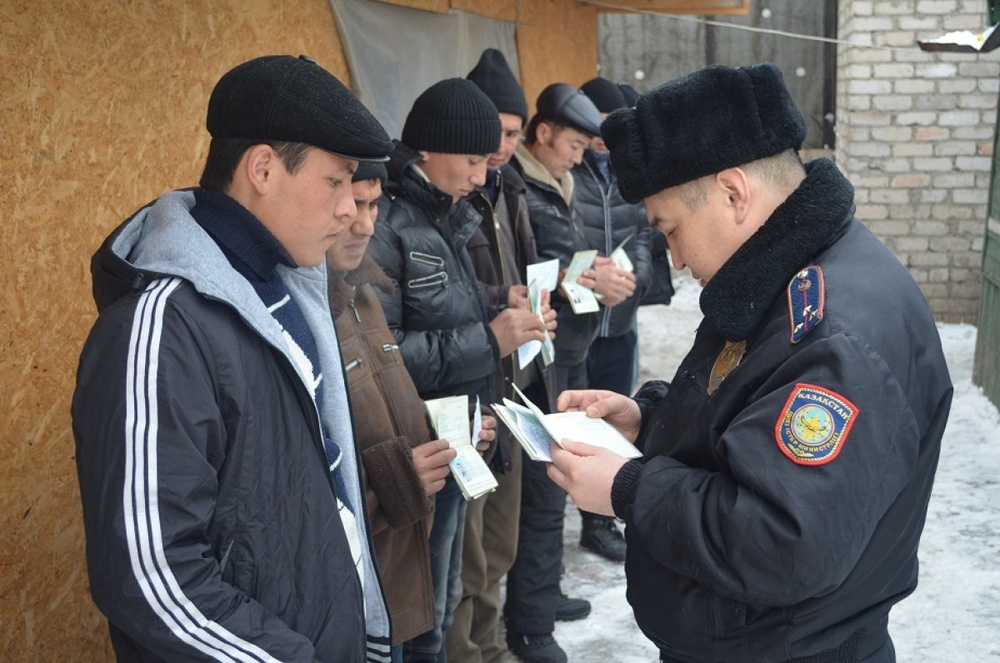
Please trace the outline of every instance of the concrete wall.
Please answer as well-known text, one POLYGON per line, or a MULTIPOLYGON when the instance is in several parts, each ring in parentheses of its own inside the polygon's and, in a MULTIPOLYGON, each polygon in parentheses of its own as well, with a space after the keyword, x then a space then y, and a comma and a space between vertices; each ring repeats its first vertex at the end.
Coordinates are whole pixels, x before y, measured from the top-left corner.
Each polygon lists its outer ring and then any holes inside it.
POLYGON ((838 39, 869 48, 838 46, 837 83, 836 161, 857 189, 858 216, 888 244, 920 284, 938 320, 976 322, 981 286, 981 270, 1000 71, 1000 52, 965 54, 920 51, 915 41, 962 29, 980 33, 986 25, 986 3, 982 0, 840 0, 838 39))

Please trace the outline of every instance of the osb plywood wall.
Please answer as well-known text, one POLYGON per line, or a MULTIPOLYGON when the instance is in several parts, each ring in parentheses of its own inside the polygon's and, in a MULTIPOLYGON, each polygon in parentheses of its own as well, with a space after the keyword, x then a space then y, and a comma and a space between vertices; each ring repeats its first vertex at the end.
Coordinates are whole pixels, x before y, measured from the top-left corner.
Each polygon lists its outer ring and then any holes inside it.
POLYGON ((89 258, 106 234, 135 209, 167 189, 196 184, 208 142, 203 118, 211 87, 222 73, 241 60, 267 53, 308 53, 340 77, 348 73, 329 4, 323 0, 281 3, 264 0, 179 0, 31 2, 24 0, 0 22, 0 98, 3 105, 0 202, 0 262, 4 286, 0 292, 0 431, 0 524, 4 543, 0 548, 0 661, 110 661, 105 626, 88 595, 69 408, 79 350, 96 313, 90 294, 89 258))
MULTIPOLYGON (((69 410, 79 350, 96 314, 90 293, 89 258, 107 233, 136 208, 168 189, 196 184, 208 143, 203 114, 213 83, 231 66, 250 57, 272 53, 308 54, 345 81, 349 75, 327 0, 99 0, 51 2, 3 0, 4 20, 0 24, 0 266, 4 286, 0 291, 0 532, 0 661, 104 661, 112 658, 103 621, 89 598, 69 410)), ((596 64, 596 16, 573 0, 519 2, 519 54, 529 103, 548 82, 562 80, 578 84, 594 75, 596 64)), ((455 6, 475 10, 476 0, 456 0, 455 6)), ((491 14, 489 0, 480 0, 485 14, 491 14)))

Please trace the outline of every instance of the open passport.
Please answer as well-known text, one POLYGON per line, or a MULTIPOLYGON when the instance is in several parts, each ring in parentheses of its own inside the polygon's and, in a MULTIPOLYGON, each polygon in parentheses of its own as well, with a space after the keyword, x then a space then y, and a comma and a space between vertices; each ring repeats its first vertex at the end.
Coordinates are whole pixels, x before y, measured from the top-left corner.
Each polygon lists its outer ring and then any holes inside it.
POLYGON ((525 405, 520 405, 504 397, 503 404, 492 404, 492 408, 500 421, 504 422, 532 460, 552 462, 550 447, 552 441, 560 445, 563 438, 605 448, 627 458, 641 457, 641 452, 612 426, 602 419, 588 417, 585 412, 570 412, 545 414, 514 385, 515 391, 525 405))
POLYGON ((483 425, 477 396, 475 411, 471 433, 469 425, 469 399, 466 394, 424 401, 435 431, 439 437, 448 441, 450 446, 456 450, 457 456, 450 463, 451 472, 466 500, 473 500, 495 489, 498 485, 496 478, 475 447, 473 440, 478 440, 483 425))

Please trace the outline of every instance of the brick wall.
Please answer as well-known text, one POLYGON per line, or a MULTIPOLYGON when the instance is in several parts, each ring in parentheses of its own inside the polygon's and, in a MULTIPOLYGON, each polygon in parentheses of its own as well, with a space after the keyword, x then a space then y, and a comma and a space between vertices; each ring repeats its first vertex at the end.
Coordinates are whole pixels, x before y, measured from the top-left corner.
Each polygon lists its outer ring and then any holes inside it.
POLYGON ((981 285, 981 269, 1000 72, 1000 50, 985 54, 963 54, 920 51, 915 40, 934 38, 951 31, 968 30, 979 34, 987 24, 985 0, 840 0, 837 37, 852 44, 886 48, 861 48, 841 44, 838 48, 836 161, 857 190, 858 216, 896 253, 923 289, 938 320, 976 322, 981 285))

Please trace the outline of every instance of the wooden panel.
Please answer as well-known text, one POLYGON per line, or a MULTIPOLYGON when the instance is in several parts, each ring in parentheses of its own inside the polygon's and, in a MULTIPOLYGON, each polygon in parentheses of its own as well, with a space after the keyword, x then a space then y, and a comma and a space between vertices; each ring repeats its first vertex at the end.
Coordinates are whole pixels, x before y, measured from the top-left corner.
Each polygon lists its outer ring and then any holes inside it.
POLYGON ((105 235, 136 208, 166 190, 196 184, 209 142, 203 122, 210 88, 225 70, 250 57, 274 53, 310 54, 341 78, 348 73, 328 0, 223 0, 207 3, 198 0, 66 0, 62 2, 12 2, 0 26, 0 106, 4 116, 0 142, 0 170, 5 176, 0 192, 0 268, 5 286, 0 296, 0 522, 4 543, 0 548, 0 661, 113 661, 104 623, 89 597, 69 409, 79 351, 95 315, 90 291, 89 258, 105 235))
POLYGON ((518 54, 521 80, 531 113, 538 95, 549 83, 564 82, 578 86, 597 75, 597 10, 581 4, 575 0, 536 0, 521 3, 521 19, 517 28, 518 54))
POLYGON ((453 9, 465 11, 513 23, 518 22, 520 0, 451 0, 451 5, 453 9))
POLYGON ((440 13, 448 13, 451 3, 447 0, 376 0, 384 3, 413 9, 429 11, 440 13))
POLYGON ((603 12, 626 11, 642 11, 669 14, 715 15, 748 15, 750 11, 750 0, 583 0, 587 3, 600 8, 603 12))

